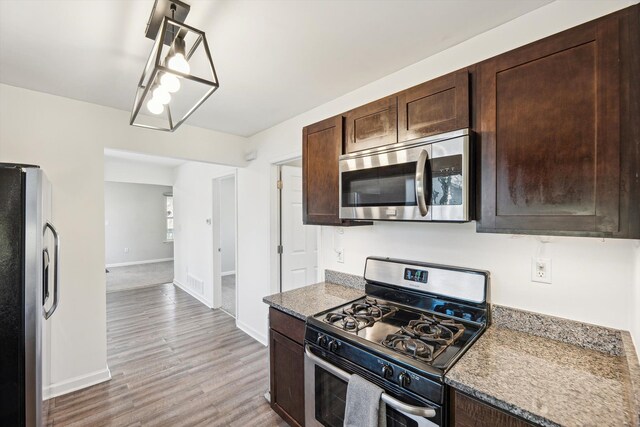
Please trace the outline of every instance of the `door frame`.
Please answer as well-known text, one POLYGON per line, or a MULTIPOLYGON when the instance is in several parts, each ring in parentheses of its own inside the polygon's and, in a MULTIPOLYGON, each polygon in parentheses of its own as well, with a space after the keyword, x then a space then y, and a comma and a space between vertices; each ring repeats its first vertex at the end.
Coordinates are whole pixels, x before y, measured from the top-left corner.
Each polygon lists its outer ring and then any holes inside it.
MULTIPOLYGON (((270 242, 269 248, 270 258, 270 289, 272 294, 282 292, 281 285, 281 254, 278 253, 278 247, 281 241, 281 193, 277 185, 281 177, 280 168, 290 162, 303 159, 300 154, 290 154, 271 160, 270 171, 270 242)), ((319 283, 324 280, 324 264, 322 260, 322 227, 318 226, 317 246, 318 254, 318 271, 316 279, 319 283)))
POLYGON ((234 178, 234 238, 235 242, 234 259, 235 285, 235 318, 238 319, 238 300, 239 290, 238 259, 238 176, 237 169, 232 173, 226 174, 212 179, 212 253, 214 257, 212 264, 213 292, 212 305, 213 309, 221 309, 222 303, 222 282, 221 259, 221 252, 217 250, 220 246, 220 233, 221 225, 220 216, 221 202, 220 185, 223 180, 234 178))

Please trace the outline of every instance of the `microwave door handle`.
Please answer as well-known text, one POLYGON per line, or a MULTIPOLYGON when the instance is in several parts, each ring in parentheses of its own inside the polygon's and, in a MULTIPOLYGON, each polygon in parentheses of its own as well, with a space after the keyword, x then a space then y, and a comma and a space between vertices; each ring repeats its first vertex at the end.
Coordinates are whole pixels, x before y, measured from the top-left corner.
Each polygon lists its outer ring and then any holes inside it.
POLYGON ((51 223, 47 222, 45 225, 45 232, 47 228, 53 233, 54 239, 54 264, 53 297, 53 302, 49 310, 45 310, 44 315, 45 319, 49 319, 54 312, 57 308, 59 301, 59 283, 60 271, 59 264, 60 244, 60 240, 58 232, 55 228, 51 223))
MULTIPOLYGON (((416 406, 405 403, 383 392, 379 398, 389 406, 403 413, 426 418, 431 418, 435 417, 436 413, 435 409, 427 406, 416 406)), ((310 346, 306 343, 305 348, 305 354, 312 362, 348 383, 351 377, 351 374, 318 357, 312 353, 310 346)))
POLYGON ((425 194, 426 194, 425 181, 425 172, 427 161, 429 160, 427 151, 423 149, 420 153, 417 162, 415 177, 415 187, 416 199, 420 213, 423 217, 427 215, 428 211, 425 194))

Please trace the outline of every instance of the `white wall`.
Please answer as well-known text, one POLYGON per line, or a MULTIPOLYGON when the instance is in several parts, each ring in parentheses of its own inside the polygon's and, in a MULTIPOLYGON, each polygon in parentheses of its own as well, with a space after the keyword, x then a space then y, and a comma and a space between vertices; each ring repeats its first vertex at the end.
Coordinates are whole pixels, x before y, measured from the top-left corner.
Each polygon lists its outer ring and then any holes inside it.
POLYGON ((52 320, 52 393, 59 394, 107 379, 105 279, 104 266, 105 253, 104 218, 104 148, 109 147, 174 158, 198 160, 240 166, 244 164, 245 139, 238 137, 183 125, 176 133, 157 132, 128 126, 130 112, 113 109, 0 84, 0 161, 40 164, 52 182, 53 190, 53 218, 62 238, 61 269, 61 303, 52 320))
MULTIPOLYGON (((475 225, 399 224, 393 223, 345 230, 344 240, 346 264, 333 263, 333 232, 331 228, 323 230, 320 246, 321 257, 319 268, 332 268, 346 272, 362 274, 364 256, 376 254, 402 255, 412 258, 451 262, 490 269, 493 275, 492 288, 495 302, 516 307, 529 308, 574 319, 629 329, 629 310, 620 307, 619 302, 630 299, 632 285, 632 242, 581 238, 556 238, 546 249, 553 259, 554 283, 549 286, 528 284, 530 258, 538 249, 534 238, 511 239, 508 235, 475 234, 475 225), (603 300, 609 302, 616 300, 616 305, 601 304, 603 300), (601 267, 596 272, 591 266, 601 267), (423 240, 414 241, 414 235, 423 240)), ((557 1, 471 39, 255 135, 249 139, 258 152, 258 159, 239 171, 239 304, 238 326, 266 343, 267 325, 267 308, 261 301, 261 297, 275 291, 270 280, 270 238, 267 218, 251 212, 269 212, 270 163, 301 155, 301 127, 469 65, 630 5, 637 1, 588 0, 579 2, 557 1), (244 277, 252 277, 245 285, 244 277)))
POLYGON ((173 242, 166 242, 166 195, 172 193, 172 187, 155 185, 112 182, 105 182, 105 262, 108 267, 116 264, 173 259, 173 242))
POLYGON ((159 185, 172 186, 174 178, 174 167, 156 165, 156 164, 133 161, 105 156, 104 163, 104 181, 159 185))
POLYGON ((630 327, 626 301, 634 287, 634 241, 613 239, 521 236, 475 233, 475 223, 459 224, 420 224, 379 222, 371 227, 343 228, 344 234, 339 236, 335 228, 323 227, 322 238, 326 243, 321 256, 325 268, 362 275, 365 258, 372 255, 456 265, 491 271, 491 299, 493 303, 626 330, 630 327), (541 256, 552 260, 552 284, 531 283, 531 257, 541 256), (336 262, 332 245, 333 241, 344 249, 345 264, 336 262))
POLYGON ((213 260, 214 254, 212 225, 206 221, 212 218, 213 210, 212 187, 214 178, 235 173, 235 168, 200 163, 190 162, 176 168, 174 187, 174 269, 175 281, 178 285, 210 307, 213 307, 213 260), (203 292, 196 292, 190 289, 188 275, 204 282, 203 292))
POLYGON ((220 225, 221 229, 220 233, 221 249, 221 270, 223 274, 228 273, 235 272, 235 262, 236 246, 235 231, 236 215, 235 176, 220 180, 220 199, 221 203, 220 210, 220 225))

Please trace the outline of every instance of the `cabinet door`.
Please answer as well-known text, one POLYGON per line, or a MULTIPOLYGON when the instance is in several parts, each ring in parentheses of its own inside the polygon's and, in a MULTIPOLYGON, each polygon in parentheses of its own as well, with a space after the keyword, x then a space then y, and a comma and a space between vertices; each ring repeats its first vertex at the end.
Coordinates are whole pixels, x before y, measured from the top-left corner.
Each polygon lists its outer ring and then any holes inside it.
POLYGON ((588 23, 496 57, 478 66, 478 125, 481 155, 481 216, 477 231, 491 231, 594 235, 609 235, 618 231, 620 195, 620 106, 618 19, 614 18, 588 23))
POLYGON ((469 127, 469 76, 467 70, 463 70, 446 75, 403 91, 398 96, 398 141, 402 142, 435 134, 469 127))
POLYGON ((359 107, 344 114, 345 120, 345 151, 348 153, 395 143, 398 141, 397 128, 397 96, 394 95, 359 107))
POLYGON ((456 391, 452 391, 453 402, 452 403, 452 421, 451 423, 453 427, 530 427, 533 425, 527 422, 509 414, 456 391))
POLYGON ((270 334, 270 363, 271 367, 270 378, 271 406, 283 419, 293 426, 304 426, 304 354, 302 345, 296 343, 283 335, 271 329, 270 334))
POLYGON ((304 224, 329 225, 339 225, 339 176, 338 161, 342 148, 342 118, 338 116, 303 128, 303 220, 304 224))

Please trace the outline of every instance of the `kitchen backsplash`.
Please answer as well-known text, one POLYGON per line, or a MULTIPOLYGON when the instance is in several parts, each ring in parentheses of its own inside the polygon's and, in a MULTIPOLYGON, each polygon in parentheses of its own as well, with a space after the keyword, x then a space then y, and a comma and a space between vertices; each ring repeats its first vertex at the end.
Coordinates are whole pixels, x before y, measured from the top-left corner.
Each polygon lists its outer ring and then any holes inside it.
POLYGON ((354 275, 327 269, 325 271, 325 281, 331 283, 339 284, 357 289, 361 289, 364 290, 366 282, 362 276, 354 275))

